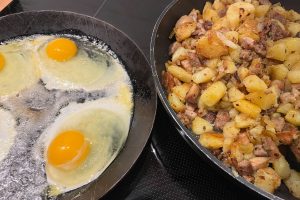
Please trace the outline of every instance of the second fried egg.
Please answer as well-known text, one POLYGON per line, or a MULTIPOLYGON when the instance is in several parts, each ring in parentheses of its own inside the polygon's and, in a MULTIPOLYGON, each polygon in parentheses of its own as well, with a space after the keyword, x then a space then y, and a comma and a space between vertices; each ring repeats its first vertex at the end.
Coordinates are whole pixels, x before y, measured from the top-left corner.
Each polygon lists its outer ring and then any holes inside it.
POLYGON ((41 46, 38 51, 39 64, 42 74, 42 81, 44 82, 47 89, 60 89, 64 90, 69 89, 82 89, 89 91, 101 89, 107 85, 112 84, 118 80, 125 78, 122 66, 114 59, 99 50, 96 44, 93 44, 85 39, 78 37, 54 36, 50 36, 44 39, 41 46))

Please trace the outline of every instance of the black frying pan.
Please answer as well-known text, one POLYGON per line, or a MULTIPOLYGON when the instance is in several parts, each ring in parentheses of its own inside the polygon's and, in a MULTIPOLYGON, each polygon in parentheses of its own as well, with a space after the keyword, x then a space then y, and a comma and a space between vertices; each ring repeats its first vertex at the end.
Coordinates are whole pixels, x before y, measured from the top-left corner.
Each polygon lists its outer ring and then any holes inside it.
MULTIPOLYGON (((167 99, 166 92, 162 85, 162 72, 165 68, 165 62, 169 60, 168 49, 173 40, 169 40, 169 36, 175 25, 175 24, 180 17, 189 13, 194 8, 198 9, 202 11, 205 3, 208 0, 175 0, 167 6, 159 18, 154 28, 151 39, 150 56, 154 79, 159 96, 165 108, 172 119, 179 133, 186 141, 198 154, 232 181, 243 187, 247 188, 264 197, 270 199, 286 199, 297 200, 289 192, 287 188, 283 185, 276 191, 274 195, 263 191, 240 177, 235 177, 230 169, 227 167, 220 161, 208 150, 199 144, 198 140, 192 132, 183 125, 169 104, 167 99)), ((282 0, 282 5, 288 9, 294 9, 300 12, 300 7, 297 1, 293 0, 282 0)))
POLYGON ((98 199, 102 197, 116 185, 128 172, 138 158, 146 144, 151 132, 156 112, 156 95, 154 83, 151 74, 151 69, 144 55, 134 42, 130 39, 125 34, 106 22, 98 20, 94 18, 70 12, 44 11, 27 12, 16 14, 8 15, 0 18, 0 40, 6 40, 10 38, 24 35, 28 35, 40 33, 59 33, 57 32, 80 34, 95 37, 105 42, 118 56, 123 62, 133 84, 134 92, 134 104, 133 117, 128 137, 124 147, 116 158, 98 179, 84 187, 73 191, 62 196, 58 199, 98 199))

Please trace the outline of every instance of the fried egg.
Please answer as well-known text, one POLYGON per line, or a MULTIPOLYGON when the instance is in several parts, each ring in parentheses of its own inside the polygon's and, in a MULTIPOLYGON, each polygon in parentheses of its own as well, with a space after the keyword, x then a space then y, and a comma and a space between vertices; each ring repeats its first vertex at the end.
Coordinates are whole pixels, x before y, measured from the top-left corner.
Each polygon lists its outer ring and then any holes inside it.
POLYGON ((60 111, 60 115, 55 120, 41 135, 37 142, 36 152, 45 152, 43 153, 37 153, 39 159, 44 160, 47 179, 49 186, 49 196, 54 196, 83 186, 96 179, 108 166, 114 159, 124 144, 128 134, 131 116, 131 108, 122 103, 119 103, 117 98, 106 98, 80 104, 76 103, 72 103, 60 111))
POLYGON ((16 135, 15 125, 16 123, 14 118, 10 113, 10 112, 3 109, 0 109, 0 141, 1 145, 0 152, 0 162, 6 157, 9 152, 10 149, 14 142, 14 139, 16 135))
POLYGON ((125 72, 120 63, 113 59, 108 55, 100 51, 98 47, 85 39, 79 37, 53 36, 45 38, 38 51, 39 64, 42 74, 41 78, 47 89, 59 89, 63 90, 78 89, 83 89, 87 91, 98 90, 117 81, 125 78, 125 72))
POLYGON ((40 73, 34 61, 33 56, 33 52, 25 48, 27 40, 15 40, 17 41, 12 41, 8 44, 1 44, 0 47, 0 96, 7 96, 16 94, 20 91, 24 89, 28 88, 37 83, 40 77, 40 73))

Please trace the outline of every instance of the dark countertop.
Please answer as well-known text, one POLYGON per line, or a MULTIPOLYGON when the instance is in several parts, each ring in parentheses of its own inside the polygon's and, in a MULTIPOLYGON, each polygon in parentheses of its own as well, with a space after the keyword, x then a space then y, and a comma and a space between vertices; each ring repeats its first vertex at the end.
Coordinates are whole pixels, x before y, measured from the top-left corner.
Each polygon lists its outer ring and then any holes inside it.
MULTIPOLYGON (((225 199, 260 199, 245 188, 241 188, 225 177, 204 161, 185 143, 171 123, 161 104, 159 102, 156 121, 151 138, 141 157, 128 175, 107 195, 105 199, 116 199, 137 200, 182 199, 186 200, 207 199, 214 199, 218 200, 225 199)), ((151 33, 156 20, 162 11, 172 0, 64 0, 17 0, 1 13, 2 15, 15 12, 33 10, 63 10, 72 11, 89 15, 107 21, 129 35, 141 48, 149 60, 149 48, 151 33)))

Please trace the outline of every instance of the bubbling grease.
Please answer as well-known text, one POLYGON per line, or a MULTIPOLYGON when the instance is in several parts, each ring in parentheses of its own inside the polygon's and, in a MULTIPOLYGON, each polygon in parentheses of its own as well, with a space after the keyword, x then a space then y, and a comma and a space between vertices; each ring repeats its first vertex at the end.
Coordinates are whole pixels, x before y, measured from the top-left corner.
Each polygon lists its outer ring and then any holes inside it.
MULTIPOLYGON (((34 148, 36 141, 44 130, 55 121, 56 117, 60 115, 60 110, 68 105, 72 102, 83 103, 87 101, 93 101, 98 99, 115 97, 117 99, 121 99, 122 91, 125 85, 131 91, 131 85, 130 80, 124 68, 114 52, 104 43, 98 40, 85 36, 63 35, 64 37, 75 38, 87 44, 86 49, 90 45, 109 56, 110 59, 119 65, 124 71, 124 75, 121 80, 97 90, 92 91, 78 90, 49 90, 45 88, 45 84, 41 81, 29 88, 20 92, 16 95, 8 97, 0 97, 0 107, 9 111, 14 117, 16 121, 16 128, 17 134, 14 143, 5 159, 0 162, 0 197, 7 199, 26 199, 35 200, 47 198, 47 189, 48 185, 44 167, 44 161, 36 158, 36 152, 34 152, 34 148)), ((38 35, 28 37, 33 38, 38 37, 38 35)), ((127 100, 124 104, 128 102, 127 100)))

